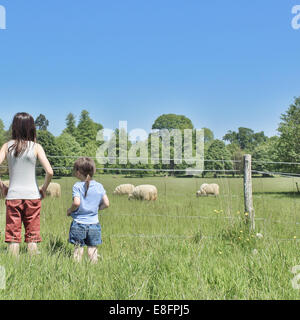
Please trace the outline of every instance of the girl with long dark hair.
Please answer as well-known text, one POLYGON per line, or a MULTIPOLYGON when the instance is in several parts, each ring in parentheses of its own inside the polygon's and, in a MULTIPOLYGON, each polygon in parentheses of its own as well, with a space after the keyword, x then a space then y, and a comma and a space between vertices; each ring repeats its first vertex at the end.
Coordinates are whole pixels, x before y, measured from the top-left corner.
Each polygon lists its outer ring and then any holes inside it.
POLYGON ((40 229, 40 221, 41 201, 44 197, 53 175, 53 171, 44 151, 41 145, 36 142, 36 129, 33 117, 27 113, 17 113, 14 117, 12 125, 12 139, 3 145, 0 152, 0 166, 6 158, 7 159, 10 182, 7 188, 0 180, 0 188, 4 196, 6 196, 6 221, 5 242, 9 244, 9 250, 13 255, 18 256, 19 252, 19 245, 21 240, 22 221, 25 228, 25 241, 28 245, 28 250, 31 255, 37 253, 37 243, 41 242, 40 229), (39 189, 36 180, 36 165, 37 159, 43 167, 46 173, 44 185, 39 189))

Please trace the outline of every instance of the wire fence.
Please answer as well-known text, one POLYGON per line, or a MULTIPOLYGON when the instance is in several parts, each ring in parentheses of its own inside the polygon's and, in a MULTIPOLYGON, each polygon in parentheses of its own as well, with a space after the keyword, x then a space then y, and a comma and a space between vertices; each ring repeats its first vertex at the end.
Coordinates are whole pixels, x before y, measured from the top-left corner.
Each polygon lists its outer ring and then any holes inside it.
MULTIPOLYGON (((225 169, 225 163, 229 162, 233 163, 242 163, 242 160, 205 159, 204 162, 208 162, 223 163, 224 169, 194 169, 192 168, 186 169, 138 168, 106 167, 97 167, 96 170, 104 172, 107 171, 132 172, 139 172, 143 171, 152 172, 165 172, 172 173, 187 172, 200 173, 204 172, 221 173, 237 173, 242 171, 239 169, 225 169)), ((199 215, 195 216, 191 215, 181 215, 147 214, 147 218, 185 219, 198 220, 196 219, 213 220, 222 219, 236 221, 243 221, 245 217, 221 216, 216 217, 199 215)), ((109 238, 151 238, 149 239, 158 238, 189 239, 195 237, 195 235, 183 235, 161 234, 136 234, 130 233, 128 234, 112 234, 105 236, 109 238)), ((291 178, 296 178, 300 177, 300 173, 296 172, 286 172, 262 170, 252 170, 252 174, 256 174, 274 176, 279 176, 291 178)), ((300 166, 299 162, 269 161, 253 160, 251 162, 254 163, 268 165, 280 165, 287 166, 285 165, 300 166)), ((285 221, 270 217, 266 218, 260 217, 255 217, 255 221, 260 221, 264 223, 274 223, 285 224, 285 221)), ((128 217, 146 217, 142 214, 110 214, 109 218, 128 217)), ((295 238, 280 238, 264 237, 267 239, 278 241, 299 241, 300 239, 295 238)), ((53 171, 66 170, 73 171, 73 167, 67 166, 54 166, 53 171)), ((81 157, 79 156, 64 156, 52 155, 48 158, 66 158, 73 159, 81 157)), ((210 235, 201 235, 201 239, 218 239, 221 237, 210 235)), ((297 226, 300 225, 300 221, 295 220, 293 224, 297 226)), ((234 196, 240 196, 228 193, 227 195, 230 199, 234 196)), ((167 160, 173 161, 177 159, 161 159, 154 159, 166 161, 167 160)), ((1 169, 8 169, 8 166, 0 166, 1 169)), ((102 217, 105 218, 109 215, 102 214, 102 217)), ((37 169, 43 169, 42 167, 38 166, 37 169)), ((99 157, 91 157, 95 159, 99 159, 99 157)), ((196 159, 186 159, 187 161, 196 159)), ((225 182, 223 186, 225 189, 225 182)), ((107 157, 110 159, 113 157, 107 157)), ((229 191, 229 185, 227 187, 229 191)))

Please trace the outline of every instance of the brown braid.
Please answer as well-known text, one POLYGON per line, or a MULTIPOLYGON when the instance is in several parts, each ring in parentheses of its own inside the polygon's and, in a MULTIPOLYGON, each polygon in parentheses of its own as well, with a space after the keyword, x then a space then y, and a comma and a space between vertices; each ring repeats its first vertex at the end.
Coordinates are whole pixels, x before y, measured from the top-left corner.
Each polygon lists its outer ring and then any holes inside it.
POLYGON ((90 182, 96 171, 96 167, 95 163, 91 158, 87 157, 80 157, 74 164, 74 172, 78 172, 77 171, 85 177, 86 177, 85 182, 86 191, 85 192, 85 198, 86 196, 90 186, 90 182))

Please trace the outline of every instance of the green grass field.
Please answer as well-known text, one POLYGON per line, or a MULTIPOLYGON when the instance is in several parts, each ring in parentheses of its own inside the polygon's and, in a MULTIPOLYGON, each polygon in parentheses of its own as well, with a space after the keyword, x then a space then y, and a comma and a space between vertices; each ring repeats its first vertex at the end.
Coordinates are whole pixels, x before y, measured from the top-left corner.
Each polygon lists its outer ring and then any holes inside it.
POLYGON ((253 178, 254 203, 256 218, 256 231, 251 233, 244 223, 243 180, 238 178, 205 179, 193 178, 128 178, 105 175, 96 177, 106 188, 112 206, 99 215, 102 228, 103 244, 99 247, 100 259, 98 265, 91 265, 86 258, 81 264, 75 264, 72 259, 73 247, 67 240, 71 219, 66 216, 66 211, 71 203, 71 191, 75 178, 63 178, 55 181, 61 183, 63 195, 60 199, 47 198, 43 202, 41 218, 41 233, 44 241, 40 244, 41 255, 33 257, 27 255, 26 246, 22 243, 20 258, 16 260, 7 254, 7 248, 4 242, 5 218, 5 209, 4 200, 0 201, 0 265, 6 268, 6 289, 0 291, 0 299, 124 299, 128 300, 141 299, 300 299, 300 291, 293 288, 291 281, 295 275, 291 273, 291 267, 300 264, 299 242, 300 236, 298 221, 300 224, 300 195, 296 193, 296 180, 300 185, 300 179, 290 178, 253 178), (159 191, 159 199, 155 202, 128 201, 126 197, 120 197, 112 195, 114 188, 121 183, 146 184, 155 184, 159 191), (220 196, 196 198, 195 193, 203 182, 217 182, 220 186, 220 196), (264 234, 262 240, 256 237, 257 232, 264 234), (258 254, 252 253, 255 248, 258 254))

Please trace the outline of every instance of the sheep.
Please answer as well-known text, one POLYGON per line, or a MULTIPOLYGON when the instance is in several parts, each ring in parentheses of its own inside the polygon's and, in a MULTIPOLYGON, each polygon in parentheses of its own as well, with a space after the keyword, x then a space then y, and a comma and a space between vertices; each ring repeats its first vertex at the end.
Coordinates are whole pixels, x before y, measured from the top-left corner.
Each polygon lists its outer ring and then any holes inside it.
POLYGON ((134 185, 130 184, 124 184, 120 185, 116 187, 114 192, 113 193, 113 194, 118 195, 128 195, 132 193, 135 187, 134 185))
POLYGON ((61 188, 60 184, 56 183, 50 183, 46 191, 46 196, 53 197, 57 197, 57 198, 61 197, 61 188))
MULTIPOLYGON (((46 192, 46 196, 55 197, 61 197, 61 188, 60 184, 56 183, 50 183, 48 187, 46 192)), ((5 186, 9 187, 9 181, 1 181, 5 186)), ((0 192, 2 197, 3 197, 2 192, 0 192)), ((42 186, 38 187, 41 188, 42 186)))
POLYGON ((218 196, 219 194, 219 185, 217 184, 202 184, 199 190, 196 194, 197 197, 205 195, 211 195, 218 196))
POLYGON ((151 185, 138 185, 140 186, 136 186, 131 194, 129 194, 128 200, 135 199, 151 201, 156 201, 158 196, 157 188, 155 186, 151 185))

